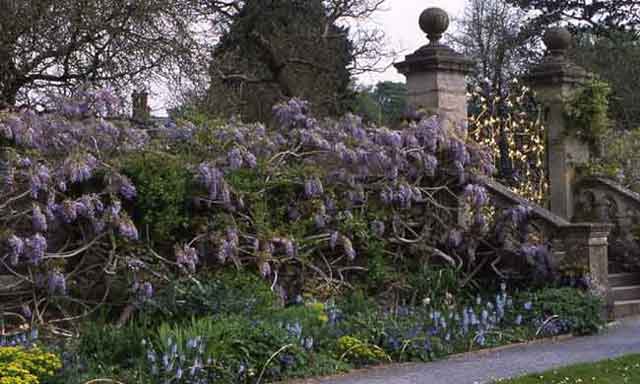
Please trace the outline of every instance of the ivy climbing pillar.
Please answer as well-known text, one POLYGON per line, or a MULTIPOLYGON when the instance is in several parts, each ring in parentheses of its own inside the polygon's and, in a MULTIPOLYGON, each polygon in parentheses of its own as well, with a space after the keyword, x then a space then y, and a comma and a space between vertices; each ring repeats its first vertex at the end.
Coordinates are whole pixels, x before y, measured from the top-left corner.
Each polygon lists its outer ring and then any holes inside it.
POLYGON ((579 90, 590 77, 587 71, 571 62, 567 57, 566 53, 572 42, 572 36, 567 29, 560 27, 549 28, 544 37, 544 42, 548 51, 543 62, 531 70, 526 79, 531 85, 543 107, 544 113, 544 123, 547 129, 547 153, 550 199, 550 211, 568 220, 572 220, 574 207, 573 196, 573 187, 576 181, 576 167, 589 161, 589 145, 577 137, 575 133, 568 129, 569 125, 565 115, 565 107, 567 100, 579 90))
POLYGON ((397 70, 407 77, 408 99, 409 107, 417 110, 421 109, 431 113, 435 113, 454 122, 466 121, 467 115, 466 84, 465 78, 470 72, 473 65, 473 61, 440 42, 449 25, 449 16, 445 11, 439 8, 427 8, 420 16, 419 23, 420 27, 427 35, 429 43, 406 57, 404 62, 394 64, 397 70))

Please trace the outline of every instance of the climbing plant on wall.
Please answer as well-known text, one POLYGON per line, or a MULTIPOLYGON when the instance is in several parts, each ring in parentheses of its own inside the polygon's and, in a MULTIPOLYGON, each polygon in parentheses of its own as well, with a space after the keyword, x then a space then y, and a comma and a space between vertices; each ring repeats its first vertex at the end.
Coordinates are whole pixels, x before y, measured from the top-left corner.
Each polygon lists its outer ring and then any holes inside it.
POLYGON ((574 134, 578 137, 592 146, 592 148, 597 149, 599 139, 606 135, 610 130, 612 126, 609 116, 609 98, 611 91, 609 84, 601 80, 595 79, 586 83, 584 87, 565 102, 565 117, 567 121, 568 134, 574 134))

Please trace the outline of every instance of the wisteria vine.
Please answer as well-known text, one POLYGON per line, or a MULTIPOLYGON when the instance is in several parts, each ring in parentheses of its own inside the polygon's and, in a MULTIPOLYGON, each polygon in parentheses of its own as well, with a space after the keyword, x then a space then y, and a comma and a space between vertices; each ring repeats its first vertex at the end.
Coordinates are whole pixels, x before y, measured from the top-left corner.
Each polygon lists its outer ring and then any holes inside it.
POLYGON ((446 263, 473 276, 490 256, 492 247, 501 245, 489 232, 500 228, 500 217, 491 207, 489 195, 476 176, 494 174, 491 152, 471 139, 465 124, 452 124, 433 116, 409 122, 400 130, 365 125, 358 116, 348 115, 337 121, 313 119, 308 103, 295 98, 274 107, 274 126, 243 123, 237 120, 215 127, 171 123, 150 131, 110 117, 115 99, 102 90, 61 104, 57 112, 9 111, 0 114, 0 135, 2 148, 0 196, 1 244, 0 271, 16 278, 14 300, 3 306, 2 311, 28 311, 33 322, 69 320, 85 315, 111 300, 110 292, 117 283, 128 286, 130 306, 153 297, 153 285, 171 279, 171 271, 192 274, 209 265, 226 265, 255 268, 284 298, 304 289, 335 291, 350 286, 350 277, 367 270, 366 258, 376 250, 391 262, 409 259, 446 263), (123 169, 122 158, 139 151, 160 151, 181 158, 198 186, 188 201, 199 224, 187 238, 180 238, 171 251, 154 249, 145 229, 134 222, 138 191, 123 169))

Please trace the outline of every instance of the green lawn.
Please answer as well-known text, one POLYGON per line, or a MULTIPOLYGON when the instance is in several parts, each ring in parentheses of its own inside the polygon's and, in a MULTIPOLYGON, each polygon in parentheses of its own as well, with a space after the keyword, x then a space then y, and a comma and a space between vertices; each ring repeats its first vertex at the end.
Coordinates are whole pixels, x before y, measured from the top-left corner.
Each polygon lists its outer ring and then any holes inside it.
POLYGON ((525 376, 517 379, 499 381, 500 384, 573 384, 578 383, 589 384, 594 383, 605 384, 640 383, 640 355, 629 355, 621 358, 590 364, 581 364, 553 370, 547 372, 525 376))

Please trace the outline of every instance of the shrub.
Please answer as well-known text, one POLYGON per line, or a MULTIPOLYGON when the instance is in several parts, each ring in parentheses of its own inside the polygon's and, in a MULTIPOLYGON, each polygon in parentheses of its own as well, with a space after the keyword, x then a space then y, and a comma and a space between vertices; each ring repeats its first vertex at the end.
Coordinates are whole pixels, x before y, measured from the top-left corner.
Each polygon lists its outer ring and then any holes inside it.
POLYGON ((556 334, 567 333, 572 333, 576 335, 586 335, 596 333, 604 325, 603 312, 602 314, 603 303, 601 299, 587 292, 571 288, 547 288, 535 293, 534 296, 534 307, 533 312, 539 315, 542 320, 549 321, 547 325, 541 324, 542 330, 548 333, 556 334))
POLYGON ((145 322, 154 322, 171 319, 177 320, 212 315, 241 315, 249 317, 259 316, 271 310, 277 301, 277 297, 271 290, 267 282, 250 272, 246 271, 233 272, 229 271, 216 273, 202 274, 196 277, 178 279, 162 289, 153 299, 146 301, 142 311, 142 317, 145 322))
POLYGON ((620 183, 624 186, 638 192, 640 191, 640 128, 628 131, 618 131, 611 135, 606 135, 600 139, 601 147, 601 151, 600 156, 592 160, 587 166, 585 170, 587 174, 609 177, 620 183))
POLYGON ((150 151, 144 151, 133 155, 125 161, 123 173, 130 177, 136 186, 138 192, 135 202, 135 217, 140 224, 140 228, 149 227, 150 233, 149 241, 174 242, 182 238, 191 224, 191 215, 189 211, 189 198, 192 194, 192 183, 193 177, 187 167, 185 162, 178 157, 167 154, 150 151))
POLYGON ((164 324, 159 327, 157 335, 147 354, 149 361, 148 367, 151 375, 160 380, 169 377, 174 377, 184 371, 185 380, 192 373, 200 378, 232 383, 255 382, 257 376, 272 380, 286 377, 289 372, 302 369, 306 360, 305 356, 305 347, 312 348, 309 344, 305 345, 304 329, 300 322, 280 322, 268 319, 251 320, 245 317, 229 315, 195 319, 189 323, 177 325, 164 324))
POLYGON ((124 327, 118 327, 108 324, 102 324, 94 322, 87 322, 80 333, 80 338, 77 343, 77 353, 88 361, 99 362, 101 366, 110 367, 117 367, 122 370, 130 369, 136 366, 138 361, 139 357, 143 355, 144 350, 141 345, 142 340, 148 337, 152 331, 145 326, 134 322, 124 327))
POLYGON ((62 366, 60 358, 54 354, 43 351, 37 348, 27 349, 23 347, 0 347, 0 384, 35 384, 46 383, 49 378, 53 377, 62 366))
POLYGON ((362 341, 355 337, 351 336, 343 336, 338 339, 337 344, 338 351, 341 355, 341 359, 345 358, 360 365, 375 363, 390 359, 382 348, 362 341))

